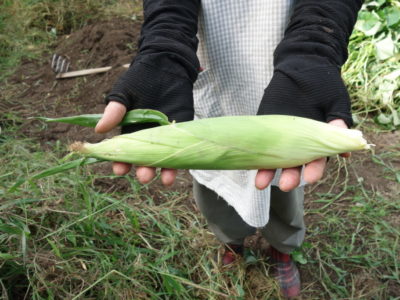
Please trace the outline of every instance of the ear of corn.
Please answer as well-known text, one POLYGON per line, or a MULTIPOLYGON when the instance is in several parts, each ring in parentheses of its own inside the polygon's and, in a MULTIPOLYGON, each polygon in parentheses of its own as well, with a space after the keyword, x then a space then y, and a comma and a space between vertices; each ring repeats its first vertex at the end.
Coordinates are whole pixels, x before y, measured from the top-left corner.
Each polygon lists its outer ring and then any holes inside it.
POLYGON ((115 161, 125 162, 143 166, 185 169, 265 169, 284 168, 298 166, 319 158, 357 150, 368 149, 369 146, 359 130, 344 129, 309 119, 297 117, 280 115, 270 115, 266 116, 234 116, 204 119, 157 127, 115 137, 96 144, 82 143, 75 143, 70 147, 73 151, 82 153, 86 156, 115 161))

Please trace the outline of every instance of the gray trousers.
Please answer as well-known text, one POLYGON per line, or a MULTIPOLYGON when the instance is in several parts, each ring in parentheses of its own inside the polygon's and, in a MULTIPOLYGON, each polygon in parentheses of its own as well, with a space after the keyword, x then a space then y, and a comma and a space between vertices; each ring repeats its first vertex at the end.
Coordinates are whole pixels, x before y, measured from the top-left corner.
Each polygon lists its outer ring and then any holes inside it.
MULTIPOLYGON (((305 232, 303 200, 304 202, 304 188, 298 188, 289 192, 282 192, 278 187, 272 186, 271 192, 270 218, 266 226, 260 229, 262 236, 275 248, 281 252, 285 253, 289 253, 301 245, 304 239, 305 232)), ((243 244, 245 238, 250 235, 256 233, 256 228, 249 225, 240 217, 233 207, 228 205, 226 201, 211 190, 194 180, 193 185, 194 197, 198 207, 207 220, 209 228, 221 242, 232 244, 243 244)))

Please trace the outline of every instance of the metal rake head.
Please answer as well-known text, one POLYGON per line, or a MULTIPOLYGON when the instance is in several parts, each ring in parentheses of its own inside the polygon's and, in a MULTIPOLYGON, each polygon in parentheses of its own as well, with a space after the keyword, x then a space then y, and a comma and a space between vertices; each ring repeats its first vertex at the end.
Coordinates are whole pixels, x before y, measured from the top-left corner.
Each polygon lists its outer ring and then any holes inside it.
POLYGON ((68 56, 59 55, 57 54, 53 54, 51 65, 52 70, 57 74, 64 73, 68 72, 68 71, 70 64, 70 60, 68 56))

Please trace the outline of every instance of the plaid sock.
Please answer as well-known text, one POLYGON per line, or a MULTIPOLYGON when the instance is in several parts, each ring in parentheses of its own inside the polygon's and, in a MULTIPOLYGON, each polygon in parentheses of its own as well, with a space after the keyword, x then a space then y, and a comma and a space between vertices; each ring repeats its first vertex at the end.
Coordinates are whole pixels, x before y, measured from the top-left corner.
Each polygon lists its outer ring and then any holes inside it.
POLYGON ((270 261, 273 266, 274 270, 274 278, 278 281, 281 291, 282 295, 287 298, 296 297, 300 295, 301 285, 299 272, 297 267, 291 258, 289 254, 282 253, 276 249, 270 246, 269 253, 270 257, 270 261))
POLYGON ((228 265, 232 263, 236 260, 238 256, 242 256, 243 254, 244 249, 243 245, 238 245, 228 244, 225 246, 225 250, 224 253, 222 257, 222 264, 224 265, 228 265))

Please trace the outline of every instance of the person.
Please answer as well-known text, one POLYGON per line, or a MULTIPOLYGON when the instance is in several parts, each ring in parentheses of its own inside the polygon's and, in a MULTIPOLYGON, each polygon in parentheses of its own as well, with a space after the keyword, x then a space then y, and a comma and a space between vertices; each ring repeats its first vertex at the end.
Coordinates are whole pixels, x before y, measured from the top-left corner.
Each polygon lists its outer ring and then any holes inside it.
MULTIPOLYGON (((177 122, 228 115, 282 114, 305 117, 344 127, 352 126, 349 95, 341 78, 340 70, 347 58, 347 45, 363 0, 201 0, 174 1, 170 0, 143 0, 144 17, 139 44, 139 51, 127 72, 120 77, 106 98, 107 104, 103 117, 95 129, 99 133, 106 132, 116 126, 128 110, 139 108, 158 109, 177 122)), ((298 269, 289 254, 303 243, 305 231, 303 213, 304 183, 316 183, 323 175, 327 158, 321 158, 300 167, 281 170, 223 171, 193 170, 195 199, 210 228, 219 240, 226 244, 222 262, 227 265, 243 252, 243 240, 258 228, 271 246, 269 253, 283 295, 288 298, 300 295, 300 279, 298 269)), ((141 183, 147 183, 153 179, 156 173, 154 168, 136 166, 136 176, 141 183)), ((173 184, 177 170, 163 169, 161 173, 161 181, 167 186, 173 184)), ((129 164, 113 162, 114 174, 121 175, 128 173, 131 168, 129 164)), ((123 134, 146 128, 153 124, 127 126, 122 129, 123 134)))

